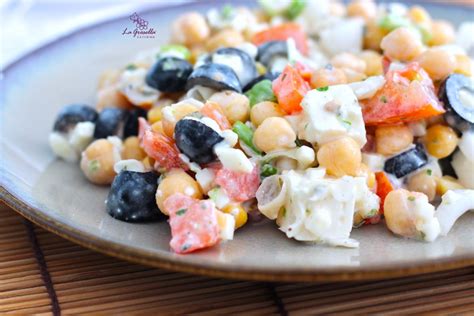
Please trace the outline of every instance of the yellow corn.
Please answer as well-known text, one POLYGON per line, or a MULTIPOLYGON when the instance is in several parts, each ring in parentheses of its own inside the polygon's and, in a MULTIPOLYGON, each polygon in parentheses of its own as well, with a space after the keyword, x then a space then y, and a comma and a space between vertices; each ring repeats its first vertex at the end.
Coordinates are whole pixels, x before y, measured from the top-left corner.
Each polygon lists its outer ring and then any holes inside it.
POLYGON ((221 210, 225 213, 227 213, 233 215, 235 219, 235 229, 237 229, 243 226, 247 222, 248 218, 247 212, 244 209, 240 204, 228 204, 221 210))
POLYGON ((460 184, 458 183, 456 179, 450 176, 445 176, 441 177, 436 177, 436 193, 441 196, 447 192, 448 190, 463 189, 464 187, 460 184))
POLYGON ((259 62, 256 63, 256 68, 259 75, 261 75, 265 74, 267 70, 265 66, 259 62))
POLYGON ((147 118, 149 123, 152 124, 153 124, 161 120, 162 118, 162 114, 161 107, 154 107, 148 111, 147 118))
POLYGON ((471 76, 471 64, 472 62, 470 58, 466 55, 456 55, 456 69, 453 71, 456 73, 462 74, 466 76, 471 76))
POLYGON ((159 133, 164 134, 164 131, 162 121, 158 121, 154 123, 153 123, 151 127, 152 127, 152 130, 159 133))

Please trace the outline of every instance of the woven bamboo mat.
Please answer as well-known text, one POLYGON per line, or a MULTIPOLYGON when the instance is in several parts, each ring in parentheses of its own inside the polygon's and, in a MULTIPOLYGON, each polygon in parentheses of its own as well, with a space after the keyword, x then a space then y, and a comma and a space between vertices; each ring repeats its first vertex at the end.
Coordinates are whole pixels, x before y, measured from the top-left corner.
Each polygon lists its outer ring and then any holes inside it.
POLYGON ((421 313, 436 314, 474 314, 474 266, 451 271, 390 280, 359 282, 298 284, 294 283, 271 283, 234 281, 196 276, 140 266, 102 255, 81 247, 32 225, 4 205, 0 204, 0 313, 29 314, 102 314, 209 314, 223 315, 239 313, 248 315, 253 314, 299 315, 304 314, 417 314, 421 313))

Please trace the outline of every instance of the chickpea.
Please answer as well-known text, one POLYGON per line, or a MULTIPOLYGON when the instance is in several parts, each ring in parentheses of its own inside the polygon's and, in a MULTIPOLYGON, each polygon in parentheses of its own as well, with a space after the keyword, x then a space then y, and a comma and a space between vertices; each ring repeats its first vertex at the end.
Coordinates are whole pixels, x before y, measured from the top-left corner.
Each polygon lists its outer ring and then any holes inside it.
POLYGON ((417 57, 422 52, 423 48, 422 42, 420 37, 411 30, 405 27, 399 27, 392 31, 382 39, 380 46, 384 52, 385 55, 392 59, 396 59, 402 61, 409 61, 417 57))
POLYGON ((428 128, 426 134, 424 138, 424 143, 427 150, 429 154, 439 159, 444 158, 448 156, 456 149, 458 142, 458 138, 456 132, 450 127, 441 124, 437 124, 428 128))
POLYGON ((168 215, 168 211, 164 207, 164 202, 167 198, 175 193, 181 193, 197 199, 202 199, 202 192, 198 183, 189 175, 184 171, 180 169, 172 169, 165 177, 158 186, 157 191, 155 196, 157 205, 163 214, 168 215))
POLYGON ((113 85, 100 89, 97 93, 97 97, 96 108, 99 112, 106 107, 114 107, 124 109, 128 109, 132 107, 132 104, 128 100, 122 93, 118 91, 115 85, 113 85))
POLYGON ((328 174, 337 177, 341 177, 345 175, 356 176, 359 172, 362 160, 361 153, 358 143, 353 139, 346 136, 330 142, 323 144, 317 152, 317 158, 319 165, 325 168, 328 174))
POLYGON ((109 87, 116 84, 120 78, 120 77, 122 73, 121 71, 117 69, 112 69, 114 70, 109 70, 105 71, 100 75, 98 83, 98 90, 100 90, 104 88, 109 87))
POLYGON ((377 22, 375 21, 369 21, 366 25, 366 30, 364 36, 364 48, 373 50, 378 51, 380 51, 380 44, 383 38, 387 35, 387 31, 379 27, 377 22))
POLYGON ((224 47, 235 47, 244 42, 244 38, 243 38, 242 34, 232 29, 224 29, 211 37, 206 43, 206 49, 209 51, 213 51, 219 48, 224 47))
POLYGON ((218 103, 224 112, 225 115, 231 124, 235 123, 237 121, 246 122, 249 118, 250 114, 250 110, 249 99, 245 95, 232 91, 228 90, 215 93, 208 100, 218 103))
POLYGON ((146 157, 146 153, 144 151, 140 146, 139 138, 135 136, 131 136, 124 140, 122 155, 122 159, 126 160, 127 159, 131 159, 142 160, 146 157))
POLYGON ((113 168, 115 163, 120 160, 120 152, 108 139, 98 139, 91 143, 82 154, 80 166, 84 174, 92 183, 104 185, 112 183, 113 180, 116 174, 113 168))
POLYGON ((408 16, 413 22, 417 24, 426 26, 431 24, 431 18, 429 14, 423 7, 419 6, 414 6, 407 12, 408 16))
POLYGON ((275 150, 284 149, 295 147, 296 134, 289 123, 283 118, 278 117, 270 117, 266 118, 256 130, 254 134, 254 142, 257 148, 267 153, 275 150))
POLYGON ((259 103, 258 103, 253 106, 250 111, 250 117, 252 124, 256 127, 260 126, 263 121, 267 118, 272 117, 282 117, 285 115, 284 111, 280 108, 278 104, 270 101, 264 101, 259 103))
POLYGON ((364 72, 358 72, 352 69, 346 68, 343 69, 343 70, 347 79, 347 83, 357 82, 365 80, 367 77, 364 72))
POLYGON ((172 28, 172 41, 189 46, 197 45, 208 39, 210 35, 210 29, 206 21, 204 16, 199 13, 195 12, 191 12, 185 14, 181 16, 173 23, 172 28))
POLYGON ((375 134, 375 140, 376 152, 380 154, 389 156, 398 153, 412 144, 414 137, 412 132, 408 126, 402 125, 398 125, 394 126, 385 126, 377 127, 375 134))
POLYGON ((462 74, 468 77, 472 75, 472 70, 473 68, 471 59, 466 55, 456 55, 456 69, 453 71, 456 73, 462 74))
POLYGON ((350 53, 341 53, 336 55, 331 59, 331 63, 334 67, 339 68, 345 69, 346 68, 351 69, 357 72, 365 72, 366 68, 366 64, 364 60, 350 53))
POLYGON ((407 237, 415 237, 417 234, 417 230, 415 224, 415 219, 410 206, 409 203, 414 203, 416 199, 426 197, 423 193, 415 192, 411 192, 404 189, 398 189, 390 192, 386 197, 384 203, 384 214, 387 226, 393 233, 407 237))
POLYGON ((422 68, 428 73, 433 80, 440 80, 446 77, 450 74, 453 73, 457 65, 455 56, 446 50, 437 48, 432 48, 427 50, 419 56, 418 56, 417 60, 422 68))
POLYGON ((315 71, 311 77, 311 86, 314 88, 319 88, 328 86, 332 85, 343 84, 347 83, 347 79, 345 73, 342 69, 332 67, 330 68, 323 68, 315 71))
POLYGON ((173 105, 169 107, 162 108, 162 127, 165 135, 170 136, 168 137, 173 137, 174 131, 175 126, 178 120, 191 113, 195 112, 199 110, 196 106, 185 102, 181 102, 173 105), (165 115, 165 110, 167 112, 165 115))
POLYGON ((347 15, 350 16, 361 17, 365 19, 367 21, 369 21, 375 18, 377 12, 377 8, 375 3, 373 1, 367 0, 356 0, 350 2, 347 7, 347 15))
POLYGON ((412 191, 423 193, 427 196, 429 201, 431 201, 435 198, 437 185, 436 178, 435 176, 429 174, 426 170, 423 170, 414 175, 409 178, 407 188, 412 191))
POLYGON ((451 23, 443 20, 432 21, 431 28, 431 33, 432 37, 430 39, 428 43, 431 46, 443 45, 448 44, 454 42, 455 36, 455 31, 451 23))
POLYGON ((382 57, 378 52, 371 50, 366 50, 362 52, 361 52, 359 56, 362 60, 364 60, 366 65, 365 74, 368 76, 372 76, 381 75, 383 74, 382 57))

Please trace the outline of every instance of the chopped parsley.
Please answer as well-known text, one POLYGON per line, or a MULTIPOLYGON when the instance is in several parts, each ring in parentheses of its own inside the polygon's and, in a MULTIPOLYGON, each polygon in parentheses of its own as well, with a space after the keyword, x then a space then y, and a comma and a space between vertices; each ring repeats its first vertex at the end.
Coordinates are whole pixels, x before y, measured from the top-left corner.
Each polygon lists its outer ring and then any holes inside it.
POLYGON ((279 170, 272 165, 270 164, 264 164, 261 168, 261 174, 260 172, 261 177, 268 177, 272 175, 275 175, 278 171, 279 170))
POLYGON ((222 8, 221 13, 221 15, 223 19, 227 20, 231 18, 235 15, 235 11, 233 6, 229 4, 227 4, 222 8))
POLYGON ((133 70, 137 69, 137 66, 133 64, 128 64, 130 65, 127 65, 125 69, 128 70, 133 70))
POLYGON ((280 211, 281 211, 282 215, 282 217, 285 217, 286 215, 286 208, 284 207, 282 207, 280 211))
POLYGON ((322 87, 315 89, 318 91, 323 92, 328 90, 330 88, 327 86, 323 87, 322 87))
POLYGON ((381 102, 386 103, 388 102, 387 98, 384 94, 380 99, 381 102))
POLYGON ((416 198, 414 196, 410 196, 409 195, 408 200, 413 202, 413 200, 414 202, 416 198))
POLYGON ((93 173, 94 172, 98 171, 100 168, 100 162, 97 160, 92 160, 91 162, 90 160, 89 167, 89 171, 93 173))
POLYGON ((179 209, 176 213, 177 216, 181 216, 185 214, 187 210, 186 208, 181 208, 183 209, 179 209))
POLYGON ((431 176, 432 174, 432 170, 431 169, 427 169, 426 171, 427 175, 431 176))

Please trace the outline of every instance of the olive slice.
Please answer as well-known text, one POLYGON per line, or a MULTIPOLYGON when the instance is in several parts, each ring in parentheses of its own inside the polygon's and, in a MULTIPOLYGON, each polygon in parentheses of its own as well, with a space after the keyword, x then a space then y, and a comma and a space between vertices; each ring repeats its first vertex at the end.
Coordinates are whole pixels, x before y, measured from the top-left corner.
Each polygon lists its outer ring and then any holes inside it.
POLYGON ((460 74, 451 74, 440 86, 438 96, 444 104, 446 108, 446 113, 444 114, 446 122, 453 128, 460 132, 462 132, 474 128, 474 84, 472 79, 460 74))
POLYGON ((286 41, 270 41, 263 44, 258 47, 258 53, 256 59, 268 68, 271 68, 272 62, 278 57, 287 58, 288 54, 288 47, 286 41))
POLYGON ((416 146, 410 149, 390 158, 386 160, 384 165, 384 169, 387 173, 394 174, 398 178, 403 177, 427 164, 428 158, 421 144, 417 144, 416 146))
POLYGON ((225 139, 221 135, 212 128, 197 119, 189 117, 185 117, 177 122, 175 127, 174 136, 178 149, 192 161, 201 164, 209 163, 216 160, 216 157, 213 146, 225 139))
POLYGON ((171 93, 184 91, 188 77, 192 73, 193 69, 192 65, 186 60, 175 57, 165 57, 158 60, 149 71, 146 76, 146 84, 162 92, 167 92, 171 93))
POLYGON ((160 220, 164 220, 165 216, 158 208, 155 200, 155 196, 158 185, 158 179, 159 175, 153 172, 148 172, 144 173, 122 170, 115 178, 111 186, 106 203, 106 208, 109 214, 116 219, 128 222, 140 222, 160 220))
POLYGON ((232 68, 236 74, 239 79, 241 86, 245 86, 258 75, 254 59, 250 55, 243 51, 239 49, 231 47, 227 47, 225 48, 221 48, 215 51, 212 55, 212 62, 226 65, 232 68), (233 58, 237 56, 237 60, 233 58))
POLYGON ((194 70, 189 77, 186 86, 186 91, 197 85, 208 87, 217 90, 232 90, 240 93, 242 90, 240 82, 236 74, 233 69, 228 66, 222 64, 210 63, 206 63, 194 69, 194 70))
POLYGON ((105 108, 100 112, 95 126, 94 135, 94 139, 106 138, 109 136, 118 136, 122 138, 123 134, 123 125, 127 115, 126 111, 121 109, 115 108, 105 108))
POLYGON ((267 79, 271 81, 274 81, 280 74, 281 73, 273 72, 268 72, 255 78, 246 85, 243 90, 245 92, 251 89, 254 85, 263 80, 267 79))
POLYGON ((92 122, 94 123, 97 119, 98 115, 95 109, 89 106, 81 104, 72 104, 64 107, 58 114, 53 126, 54 131, 67 134, 70 131, 80 122, 92 122))

